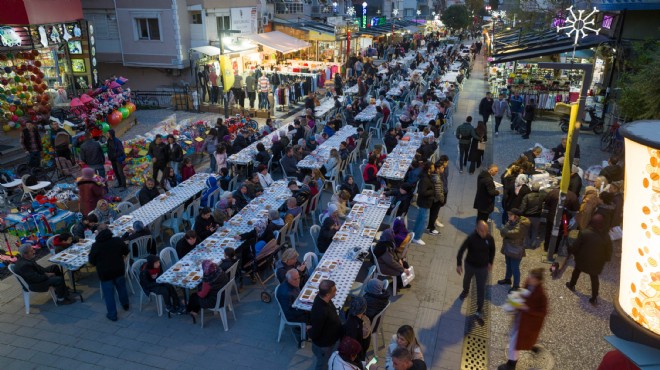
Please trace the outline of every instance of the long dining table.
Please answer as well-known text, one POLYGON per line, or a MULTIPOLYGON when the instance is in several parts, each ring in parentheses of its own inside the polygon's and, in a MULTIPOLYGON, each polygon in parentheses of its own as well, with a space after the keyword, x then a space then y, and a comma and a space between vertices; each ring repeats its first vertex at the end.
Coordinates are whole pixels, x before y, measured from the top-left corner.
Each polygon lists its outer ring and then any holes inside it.
POLYGON ((157 278, 157 282, 169 284, 187 289, 192 289, 197 287, 201 281, 203 275, 201 263, 205 260, 210 260, 218 264, 224 257, 224 250, 229 247, 236 249, 242 242, 233 238, 236 236, 251 231, 255 222, 259 220, 268 220, 269 209, 277 209, 292 195, 287 186, 288 182, 284 180, 275 181, 270 187, 264 189, 263 194, 253 199, 250 203, 237 213, 221 227, 194 248, 187 254, 157 278))
POLYGON ((294 308, 310 311, 314 300, 317 294, 320 281, 328 279, 335 282, 337 290, 336 296, 332 299, 333 303, 338 310, 343 306, 351 290, 352 285, 356 278, 363 263, 362 257, 367 253, 390 206, 390 199, 385 197, 380 193, 369 190, 365 190, 355 197, 356 203, 352 208, 345 221, 333 238, 333 240, 307 281, 293 305, 294 308))
POLYGON ((422 139, 424 135, 420 132, 412 132, 406 134, 403 139, 399 141, 397 145, 390 154, 388 153, 387 157, 377 174, 377 176, 391 180, 403 180, 410 166, 418 148, 420 147, 422 139))
MULTIPOLYGON (((160 195, 145 205, 140 207, 129 214, 125 215, 119 217, 108 225, 113 234, 118 237, 130 230, 135 221, 141 221, 146 227, 163 216, 167 214, 198 194, 206 187, 206 181, 211 175, 207 173, 198 173, 189 179, 181 183, 171 190, 160 195)), ((49 261, 59 265, 69 271, 73 287, 75 291, 75 282, 72 275, 73 271, 77 271, 88 263, 88 258, 94 239, 91 238, 87 239, 82 239, 68 248, 50 257, 49 261)))
POLYGON ((300 168, 309 169, 319 169, 325 164, 330 156, 331 149, 339 149, 339 145, 349 137, 357 134, 357 129, 353 126, 348 125, 343 127, 327 140, 317 147, 317 148, 304 158, 298 162, 297 166, 300 168))

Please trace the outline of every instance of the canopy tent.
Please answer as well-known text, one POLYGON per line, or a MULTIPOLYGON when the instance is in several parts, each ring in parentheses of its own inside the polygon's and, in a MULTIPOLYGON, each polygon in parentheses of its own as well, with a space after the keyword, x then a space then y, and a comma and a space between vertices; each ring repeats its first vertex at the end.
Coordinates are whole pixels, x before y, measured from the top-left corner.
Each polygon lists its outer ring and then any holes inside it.
POLYGON ((307 48, 311 45, 306 42, 293 37, 278 31, 271 31, 273 32, 242 36, 250 39, 255 42, 264 46, 283 53, 288 53, 307 48))
POLYGON ((216 56, 220 54, 220 50, 219 48, 214 46, 206 45, 207 46, 203 46, 192 48, 190 49, 193 51, 198 52, 204 54, 208 56, 216 56))
POLYGON ((490 63, 493 64, 530 59, 543 56, 568 52, 572 53, 573 49, 578 50, 587 49, 605 43, 611 42, 611 39, 602 35, 589 35, 579 40, 576 46, 573 45, 574 39, 564 34, 549 30, 538 33, 526 34, 518 33, 522 31, 517 30, 512 32, 502 33, 498 37, 497 32, 495 41, 496 51, 490 63))

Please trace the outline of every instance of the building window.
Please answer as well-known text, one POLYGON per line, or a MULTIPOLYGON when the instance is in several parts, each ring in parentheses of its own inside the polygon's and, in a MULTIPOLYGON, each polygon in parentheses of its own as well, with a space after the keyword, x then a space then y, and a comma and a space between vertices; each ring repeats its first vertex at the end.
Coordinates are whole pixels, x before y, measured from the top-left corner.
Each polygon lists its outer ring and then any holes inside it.
POLYGON ((231 29, 230 20, 230 16, 218 16, 216 17, 217 23, 217 30, 218 32, 231 29))
POLYGON ((158 18, 136 18, 135 21, 136 21, 137 35, 139 40, 161 40, 160 33, 159 22, 158 18))
POLYGON ((202 18, 201 11, 191 11, 190 14, 191 20, 191 24, 202 24, 202 18))

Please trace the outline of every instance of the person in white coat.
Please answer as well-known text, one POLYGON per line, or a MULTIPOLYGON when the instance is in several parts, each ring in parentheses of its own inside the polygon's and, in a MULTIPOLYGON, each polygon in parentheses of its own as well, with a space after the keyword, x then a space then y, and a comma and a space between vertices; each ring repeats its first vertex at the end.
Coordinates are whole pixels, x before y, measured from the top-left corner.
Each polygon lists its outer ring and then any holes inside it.
POLYGON ((360 343, 351 337, 345 336, 341 340, 337 351, 333 352, 328 361, 328 370, 359 370, 362 368, 356 363, 356 358, 362 349, 360 343))
POLYGON ((265 189, 273 184, 274 181, 271 176, 268 172, 268 167, 264 164, 260 164, 257 168, 257 174, 259 181, 260 184, 263 189, 265 189))

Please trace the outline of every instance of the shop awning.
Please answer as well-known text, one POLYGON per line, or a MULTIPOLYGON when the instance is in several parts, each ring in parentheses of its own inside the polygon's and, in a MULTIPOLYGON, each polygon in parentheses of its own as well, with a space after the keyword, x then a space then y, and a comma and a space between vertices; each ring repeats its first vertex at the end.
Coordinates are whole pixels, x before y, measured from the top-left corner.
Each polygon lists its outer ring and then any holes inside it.
POLYGON ((218 47, 207 45, 208 46, 203 46, 192 48, 191 50, 204 54, 208 56, 216 56, 220 54, 220 50, 218 47))
POLYGON ((288 53, 307 48, 311 44, 278 31, 273 31, 271 32, 244 36, 259 44, 283 53, 288 53))
MULTIPOLYGON (((525 60, 538 57, 568 52, 572 52, 574 39, 556 31, 549 32, 545 32, 534 34, 509 34, 498 40, 496 32, 495 39, 496 51, 490 63, 493 64, 516 61, 525 60)), ((579 40, 578 45, 575 46, 575 50, 581 50, 590 48, 605 43, 613 41, 609 38, 602 35, 589 35, 579 40)))

